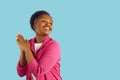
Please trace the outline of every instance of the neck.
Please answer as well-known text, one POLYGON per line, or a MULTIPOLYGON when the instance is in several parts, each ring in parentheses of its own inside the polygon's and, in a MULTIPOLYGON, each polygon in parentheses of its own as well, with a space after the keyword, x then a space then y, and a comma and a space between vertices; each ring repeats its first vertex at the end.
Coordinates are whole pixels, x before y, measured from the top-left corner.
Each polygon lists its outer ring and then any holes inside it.
POLYGON ((44 40, 46 36, 43 36, 36 34, 36 43, 42 43, 44 40))

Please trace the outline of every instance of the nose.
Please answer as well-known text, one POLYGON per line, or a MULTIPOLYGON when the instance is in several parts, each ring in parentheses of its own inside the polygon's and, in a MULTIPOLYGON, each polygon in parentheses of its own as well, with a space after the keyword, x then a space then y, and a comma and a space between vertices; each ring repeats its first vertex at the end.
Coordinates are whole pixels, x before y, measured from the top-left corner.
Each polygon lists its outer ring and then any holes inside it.
POLYGON ((52 25, 51 24, 50 21, 47 21, 46 24, 48 26, 52 25))
POLYGON ((50 24, 48 23, 44 24, 47 26, 50 26, 50 24))

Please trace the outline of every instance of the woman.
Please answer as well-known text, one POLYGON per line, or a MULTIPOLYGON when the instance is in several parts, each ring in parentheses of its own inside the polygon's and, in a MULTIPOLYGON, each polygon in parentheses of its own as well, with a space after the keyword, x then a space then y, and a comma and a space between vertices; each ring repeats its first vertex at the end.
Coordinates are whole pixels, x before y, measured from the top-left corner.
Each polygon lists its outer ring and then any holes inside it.
POLYGON ((37 11, 31 16, 30 23, 31 27, 34 31, 36 33, 36 37, 29 40, 25 39, 24 38, 21 34, 17 34, 16 39, 18 45, 20 49, 20 58, 17 65, 17 72, 20 77, 22 77, 26 75, 26 80, 62 80, 61 76, 60 75, 60 48, 58 43, 54 40, 48 36, 51 32, 52 32, 53 28, 52 24, 53 22, 52 18, 48 12, 44 11, 37 11))

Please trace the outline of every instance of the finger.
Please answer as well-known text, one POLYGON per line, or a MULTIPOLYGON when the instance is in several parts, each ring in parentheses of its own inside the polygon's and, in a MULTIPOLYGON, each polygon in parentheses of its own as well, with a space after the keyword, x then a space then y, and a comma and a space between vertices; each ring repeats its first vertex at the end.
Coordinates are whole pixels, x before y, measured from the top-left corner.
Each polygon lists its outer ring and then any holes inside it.
POLYGON ((23 40, 25 40, 23 36, 20 34, 20 38, 23 40))
POLYGON ((16 38, 16 41, 19 46, 21 45, 21 41, 20 43, 19 39, 16 38))
POLYGON ((20 34, 19 32, 16 36, 16 38, 20 40, 20 34))
POLYGON ((28 45, 29 43, 29 41, 27 40, 28 45))
POLYGON ((28 40, 26 38, 25 42, 26 40, 26 45, 29 49, 30 48, 30 44, 28 40))
POLYGON ((30 43, 28 39, 27 41, 27 45, 30 47, 30 43))
POLYGON ((23 36, 20 34, 18 34, 18 37, 20 40, 24 40, 23 36))
POLYGON ((27 44, 27 39, 25 39, 25 43, 27 44))
POLYGON ((20 36, 22 34, 18 33, 17 33, 16 37, 20 36))
POLYGON ((17 34, 17 39, 19 39, 19 41, 23 43, 24 41, 24 39, 22 35, 21 34, 17 34))

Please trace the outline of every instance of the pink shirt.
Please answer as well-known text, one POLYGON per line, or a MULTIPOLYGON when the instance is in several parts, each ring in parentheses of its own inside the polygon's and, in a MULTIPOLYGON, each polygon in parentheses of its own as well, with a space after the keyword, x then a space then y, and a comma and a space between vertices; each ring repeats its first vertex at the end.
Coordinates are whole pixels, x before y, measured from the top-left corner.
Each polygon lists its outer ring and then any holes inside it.
POLYGON ((37 80, 62 80, 61 76, 60 75, 60 48, 58 43, 54 40, 48 36, 47 36, 43 42, 41 47, 40 48, 37 52, 37 54, 35 54, 35 52, 34 48, 35 38, 29 40, 30 44, 30 48, 32 52, 35 59, 28 65, 26 65, 23 67, 21 67, 19 62, 18 61, 17 68, 17 72, 20 77, 27 75, 26 76, 26 80, 31 80, 30 75, 32 72, 35 75, 36 79, 37 80))

